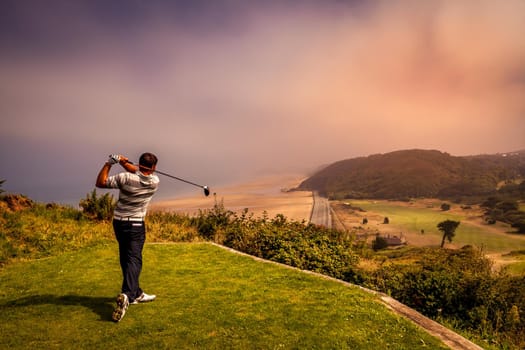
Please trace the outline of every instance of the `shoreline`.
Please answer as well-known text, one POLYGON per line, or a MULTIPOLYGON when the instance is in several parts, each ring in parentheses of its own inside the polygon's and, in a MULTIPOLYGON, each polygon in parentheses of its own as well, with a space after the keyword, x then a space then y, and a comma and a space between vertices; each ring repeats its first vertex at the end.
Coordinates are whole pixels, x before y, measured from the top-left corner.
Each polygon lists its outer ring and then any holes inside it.
POLYGON ((150 211, 165 211, 191 215, 197 215, 200 211, 212 209, 216 203, 222 203, 226 209, 239 214, 244 210, 248 208, 248 214, 253 214, 254 217, 263 217, 265 212, 267 217, 272 218, 279 214, 284 215, 287 219, 297 221, 308 221, 313 203, 312 193, 308 191, 289 191, 290 187, 295 189, 305 176, 293 175, 278 175, 263 177, 247 182, 236 185, 215 188, 211 188, 211 193, 209 197, 201 195, 187 196, 179 198, 161 200, 150 205, 150 211))

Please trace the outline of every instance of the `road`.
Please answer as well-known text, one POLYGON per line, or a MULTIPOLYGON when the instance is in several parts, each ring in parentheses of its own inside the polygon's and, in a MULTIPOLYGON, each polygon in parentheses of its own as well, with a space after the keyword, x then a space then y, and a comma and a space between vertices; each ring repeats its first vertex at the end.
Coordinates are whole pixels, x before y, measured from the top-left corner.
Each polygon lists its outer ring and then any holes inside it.
POLYGON ((328 228, 332 228, 332 220, 329 202, 327 198, 320 196, 317 192, 313 192, 313 203, 312 210, 310 218, 310 223, 323 226, 328 228))

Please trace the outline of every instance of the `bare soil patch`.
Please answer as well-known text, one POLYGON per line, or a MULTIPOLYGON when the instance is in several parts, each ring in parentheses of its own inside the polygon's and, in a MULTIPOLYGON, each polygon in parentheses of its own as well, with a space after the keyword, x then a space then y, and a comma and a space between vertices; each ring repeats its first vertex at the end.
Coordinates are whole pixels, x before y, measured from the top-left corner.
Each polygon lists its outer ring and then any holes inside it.
POLYGON ((152 203, 151 210, 160 210, 192 215, 198 214, 200 210, 211 209, 217 203, 222 203, 226 209, 240 214, 245 208, 256 217, 261 217, 265 214, 271 218, 278 214, 282 214, 291 220, 300 221, 309 219, 313 202, 312 193, 308 191, 289 191, 288 189, 296 187, 304 178, 296 175, 283 175, 260 178, 253 181, 241 184, 218 188, 213 188, 209 197, 195 196, 171 199, 152 203))

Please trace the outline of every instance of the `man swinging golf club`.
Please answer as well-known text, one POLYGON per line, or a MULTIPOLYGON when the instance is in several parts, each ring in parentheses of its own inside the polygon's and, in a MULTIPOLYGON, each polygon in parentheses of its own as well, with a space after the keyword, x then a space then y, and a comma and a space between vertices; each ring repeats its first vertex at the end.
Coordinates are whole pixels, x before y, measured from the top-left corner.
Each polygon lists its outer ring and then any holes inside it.
POLYGON ((129 304, 136 304, 155 300, 156 296, 144 293, 139 284, 139 278, 142 267, 142 252, 145 241, 145 227, 144 220, 149 202, 158 188, 159 178, 154 174, 158 158, 152 153, 145 153, 140 156, 138 167, 129 161, 126 157, 119 155, 111 155, 97 176, 96 187, 105 188, 119 189, 119 198, 114 212, 113 221, 114 232, 119 245, 119 251, 120 263, 123 275, 123 281, 121 291, 116 300, 117 305, 112 315, 113 321, 118 322, 124 317, 129 304), (120 164, 126 171, 113 176, 109 176, 110 167, 116 163, 120 164))

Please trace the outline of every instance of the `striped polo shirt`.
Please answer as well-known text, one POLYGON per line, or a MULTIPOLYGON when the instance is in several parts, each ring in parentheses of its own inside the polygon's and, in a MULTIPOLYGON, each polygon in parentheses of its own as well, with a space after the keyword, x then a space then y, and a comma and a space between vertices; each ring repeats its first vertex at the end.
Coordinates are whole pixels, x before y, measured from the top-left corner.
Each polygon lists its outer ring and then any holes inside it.
POLYGON ((124 172, 109 177, 106 184, 108 188, 117 188, 120 190, 117 204, 114 213, 115 216, 126 217, 145 217, 146 215, 148 205, 152 197, 157 190, 158 189, 159 179, 155 174, 147 175, 142 174, 139 170, 136 173, 124 172))

